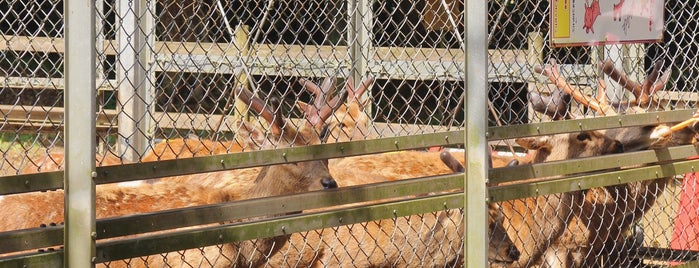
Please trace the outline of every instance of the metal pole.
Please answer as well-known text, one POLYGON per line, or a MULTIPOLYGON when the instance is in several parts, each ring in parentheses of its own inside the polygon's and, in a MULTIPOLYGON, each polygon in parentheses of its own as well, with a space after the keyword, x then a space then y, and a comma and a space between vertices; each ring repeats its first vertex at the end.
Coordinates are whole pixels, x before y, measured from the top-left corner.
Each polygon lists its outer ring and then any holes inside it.
POLYGON ((464 20, 466 32, 465 63, 464 75, 465 79, 465 126, 466 170, 464 180, 465 192, 464 216, 464 257, 465 267, 486 267, 487 263, 487 190, 486 186, 487 180, 487 142, 486 138, 487 124, 487 109, 486 105, 488 87, 487 82, 487 2, 482 0, 465 1, 464 20))
POLYGON ((118 0, 118 20, 121 24, 117 33, 118 46, 117 57, 117 78, 120 84, 118 91, 119 114, 118 118, 119 132, 119 149, 126 161, 137 161, 146 150, 149 136, 153 135, 154 122, 148 114, 153 105, 154 94, 153 89, 154 77, 151 68, 152 55, 151 50, 154 46, 154 19, 148 5, 156 1, 136 0, 118 0))
MULTIPOLYGON (((348 0, 348 9, 350 21, 348 25, 348 34, 347 39, 349 50, 351 64, 348 76, 353 78, 354 88, 359 87, 362 82, 362 76, 368 72, 368 63, 370 58, 372 58, 372 44, 370 27, 372 27, 373 20, 373 16, 371 8, 371 2, 368 0, 348 0)), ((364 95, 362 101, 372 95, 369 88, 364 95)), ((371 113, 371 107, 365 107, 367 113, 371 113)))
POLYGON ((65 2, 65 79, 66 87, 64 99, 65 103, 65 156, 66 161, 64 174, 65 202, 65 229, 64 233, 65 249, 64 267, 94 267, 93 258, 95 254, 95 185, 93 179, 95 168, 96 81, 95 10, 94 1, 88 0, 71 0, 65 2))

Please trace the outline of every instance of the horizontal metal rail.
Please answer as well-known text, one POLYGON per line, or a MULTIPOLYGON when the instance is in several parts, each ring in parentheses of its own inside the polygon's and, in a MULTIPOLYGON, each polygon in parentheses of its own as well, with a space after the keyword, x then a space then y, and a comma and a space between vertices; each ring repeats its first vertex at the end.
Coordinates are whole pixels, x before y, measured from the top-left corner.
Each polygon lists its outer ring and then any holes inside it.
POLYGON ((463 206, 463 193, 454 193, 386 203, 350 208, 343 208, 339 210, 276 218, 268 221, 251 222, 202 228, 196 231, 189 230, 175 233, 125 239, 121 240, 98 243, 97 247, 98 257, 97 262, 127 258, 204 246, 241 241, 258 238, 263 238, 344 225, 383 219, 388 219, 448 209, 457 209, 463 206))
MULTIPOLYGON (((97 167, 97 176, 95 180, 97 184, 112 183, 189 174, 211 172, 268 165, 280 164, 319 159, 325 159, 358 155, 424 148, 435 146, 446 146, 463 144, 463 134, 459 131, 428 134, 377 139, 355 142, 347 142, 270 150, 253 151, 221 155, 130 164, 97 167)), ((62 188, 63 181, 62 172, 46 172, 43 173, 7 176, 0 180, 0 195, 47 190, 53 190, 62 188)))
MULTIPOLYGON (((100 220, 98 224, 98 238, 106 238, 206 224, 229 220, 284 213, 306 209, 312 209, 421 194, 428 192, 436 192, 463 188, 463 175, 458 174, 447 175, 373 184, 339 189, 330 191, 321 191, 288 196, 241 201, 224 204, 191 208, 100 220), (188 219, 180 221, 172 219, 188 219)), ((608 156, 585 159, 580 161, 591 161, 586 164, 578 164, 584 168, 575 171, 586 172, 608 169, 616 164, 631 166, 650 163, 678 160, 683 161, 631 168, 610 172, 599 172, 592 174, 565 177, 540 181, 489 187, 489 202, 496 202, 547 194, 583 190, 592 188, 673 176, 696 171, 699 166, 699 160, 683 160, 688 155, 692 155, 696 148, 692 146, 682 146, 675 148, 671 148, 660 154, 654 151, 629 153, 634 157, 615 156, 625 160, 617 162, 610 161, 608 156)), ((47 235, 61 226, 52 228, 40 228, 0 234, 0 241, 7 241, 5 246, 9 251, 59 245, 63 242, 59 235, 47 235), (20 245, 16 241, 23 241, 32 237, 43 237, 42 243, 26 246, 16 246, 11 250, 11 245, 20 245)), ((491 169, 491 173, 503 175, 524 173, 512 168, 491 169)), ((539 166, 544 166, 544 171, 532 173, 547 175, 546 167, 551 164, 544 163, 529 166, 535 171, 539 166)))
POLYGON ((584 190, 594 188, 647 180, 665 178, 692 172, 699 170, 699 160, 687 160, 675 162, 608 172, 600 172, 592 174, 553 179, 499 186, 495 186, 489 189, 491 203, 542 195, 584 190))
MULTIPOLYGON (((229 43, 179 42, 156 42, 153 49, 156 71, 165 71, 203 73, 227 73, 234 74, 246 63, 253 63, 248 66, 251 75, 273 74, 280 75, 294 75, 308 77, 315 77, 334 72, 339 69, 346 77, 350 68, 348 46, 322 46, 251 44, 247 54, 229 43)), ((458 49, 397 47, 375 47, 369 59, 368 69, 379 79, 439 79, 458 80, 463 79, 463 51, 458 49)), ((521 67, 514 73, 511 66, 527 66, 527 50, 489 50, 489 79, 497 80, 520 81, 534 80, 534 76, 528 68, 521 67)), ((66 53, 62 38, 15 36, 5 36, 6 42, 0 43, 0 51, 6 50, 39 53, 66 53)), ((107 40, 102 43, 102 55, 115 55, 116 40, 107 40)), ((580 68, 590 68, 567 64, 564 68, 571 69, 571 73, 580 73, 580 68)))
MULTIPOLYGON (((414 199, 382 203, 350 208, 276 218, 267 221, 247 222, 234 224, 211 226, 193 230, 178 231, 146 236, 142 236, 97 243, 97 263, 102 262, 121 259, 199 247, 246 240, 257 238, 262 238, 357 223, 381 219, 388 219, 448 209, 457 209, 463 206, 463 193, 452 193, 425 197, 414 199)), ((11 264, 19 267, 39 260, 43 262, 54 261, 62 257, 62 250, 58 249, 52 254, 48 255, 44 253, 21 257, 0 258, 0 266, 11 264)))
MULTIPOLYGON (((381 200, 459 189, 463 187, 463 174, 446 175, 420 178, 363 185, 291 195, 238 201, 227 203, 170 210, 120 217, 101 219, 97 221, 97 239, 103 239, 201 225, 268 215, 275 215, 310 209, 316 209, 381 200)), ((43 228, 37 228, 0 233, 0 254, 25 250, 57 246, 63 244, 62 226, 52 226, 43 228), (23 241, 33 241, 27 244, 23 241)))
POLYGON ((488 140, 499 140, 530 136, 537 136, 573 132, 628 127, 649 125, 662 123, 681 122, 691 117, 697 111, 689 108, 683 110, 667 111, 611 116, 603 116, 591 118, 557 121, 528 124, 502 126, 489 128, 486 136, 488 140))
MULTIPOLYGON (((424 148, 435 146, 463 146, 463 135, 461 131, 445 132, 357 141, 292 148, 246 152, 221 155, 112 166, 97 167, 96 183, 101 184, 209 172, 310 160, 319 158, 324 159, 424 148)), ((643 114, 603 117, 564 121, 546 122, 537 124, 494 127, 488 129, 489 140, 508 139, 520 137, 552 134, 609 128, 638 126, 668 122, 678 122, 690 117, 694 111, 690 110, 678 110, 643 114)), ((43 173, 8 176, 0 180, 0 195, 35 191, 61 189, 63 183, 62 172, 47 172, 43 173)), ((527 175, 514 175, 518 178, 529 177, 540 177, 550 173, 531 173, 544 171, 529 170, 527 175)), ((639 161, 635 158, 623 163, 630 165, 651 163, 659 160, 639 161)), ((502 181, 503 176, 496 172, 491 178, 502 181)), ((525 171, 528 167, 517 167, 512 170, 525 171)), ((688 157, 690 155, 678 155, 676 159, 688 157)), ((576 172, 588 171, 583 169, 572 169, 576 172)), ((540 164, 547 166, 555 166, 555 163, 540 164)), ((646 151, 640 155, 652 154, 646 151)))
MULTIPOLYGON (((307 193, 293 196, 268 198, 257 200, 250 200, 221 205, 209 206, 109 219, 99 221, 100 238, 105 238, 138 233, 145 231, 155 231, 189 226, 193 223, 188 220, 188 224, 177 222, 170 219, 204 219, 193 224, 203 224, 219 222, 229 219, 247 218, 267 214, 275 214, 304 209, 310 209, 410 195, 433 191, 459 188, 463 186, 463 174, 453 174, 440 176, 354 187, 332 191, 307 193), (250 210, 251 207, 268 207, 270 210, 256 211, 250 210), (134 231, 144 225, 153 226, 149 229, 134 231), (287 204, 282 207, 277 204, 287 204)), ((537 182, 489 187, 489 202, 495 202, 540 195, 580 190, 671 176, 695 171, 699 166, 699 160, 688 160, 609 172, 569 177, 537 182)), ((0 234, 0 241, 4 240, 15 245, 14 249, 25 250, 30 248, 14 243, 33 237, 43 237, 43 241, 32 244, 32 247, 48 247, 60 245, 62 241, 59 232, 62 228, 56 227, 25 230, 0 234)), ((199 245, 180 245, 182 241, 193 241, 202 238, 200 233, 194 233, 187 239, 183 238, 187 234, 178 234, 173 246, 195 247, 199 245)), ((399 210, 407 215, 422 213, 407 206, 399 210)), ((323 212, 325 217, 336 215, 334 219, 343 218, 342 213, 323 212)), ((157 241, 168 241, 167 234, 158 235, 157 241)), ((161 252, 176 250, 172 248, 161 248, 161 252)), ((225 242, 220 240, 211 241, 215 244, 225 242)), ((130 246, 119 246, 119 251, 130 246)), ((266 223, 249 223, 253 226, 266 223)), ((288 232, 296 232, 291 229, 284 229, 288 232)), ((127 243, 122 241, 108 243, 127 243)), ((139 238, 134 241, 144 242, 139 238)), ((120 255, 113 258, 124 258, 120 255)), ((456 193, 458 197, 462 193, 456 193)))
POLYGON ((498 184, 534 178, 539 178, 566 175, 577 174, 596 171, 661 162, 681 160, 694 156, 699 155, 699 148, 694 145, 686 145, 654 150, 649 150, 619 154, 606 155, 596 157, 582 158, 558 161, 554 161, 536 164, 529 164, 510 167, 491 169, 488 175, 490 184, 498 184))

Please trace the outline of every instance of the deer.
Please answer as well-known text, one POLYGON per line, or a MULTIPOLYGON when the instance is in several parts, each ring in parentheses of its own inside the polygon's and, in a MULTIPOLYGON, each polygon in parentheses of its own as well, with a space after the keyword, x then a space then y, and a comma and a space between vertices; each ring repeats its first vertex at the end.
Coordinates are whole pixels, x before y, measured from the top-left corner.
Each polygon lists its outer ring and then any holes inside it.
MULTIPOLYGON (((332 174, 337 177, 347 186, 383 181, 390 181, 411 178, 446 174, 452 172, 442 164, 440 158, 440 152, 434 152, 411 150, 406 150, 386 153, 365 155, 331 159, 329 166, 332 174), (352 176, 357 173, 372 174, 372 176, 352 176)), ((364 78, 355 89, 353 77, 348 77, 344 85, 348 100, 340 106, 326 122, 330 128, 328 142, 343 142, 374 137, 368 128, 370 117, 365 110, 369 100, 362 100, 362 97, 375 82, 373 77, 364 78)), ((308 79, 300 79, 299 81, 305 89, 314 95, 316 100, 320 99, 317 92, 332 92, 337 79, 333 77, 324 79, 320 85, 315 83, 308 79)), ((494 167, 504 167, 511 161, 515 159, 523 163, 529 162, 526 156, 522 157, 516 156, 512 157, 493 154, 490 158, 494 167)), ((301 109, 307 104, 300 101, 297 106, 301 109)), ((457 157, 463 159, 463 155, 459 153, 452 153, 457 157)), ((338 98, 334 97, 332 103, 338 98)))
MULTIPOLYGON (((572 216, 570 211, 582 201, 582 192, 568 192, 566 193, 550 194, 501 202, 499 206, 503 209, 504 219, 503 225, 514 245, 520 253, 519 259, 508 267, 523 267, 542 264, 545 251, 564 233, 572 216)), ((619 153, 625 151, 620 141, 608 137, 598 131, 585 131, 578 133, 569 133, 544 136, 519 138, 515 139, 516 143, 528 150, 533 164, 538 163, 619 153)), ((508 184, 536 181, 550 178, 534 178, 523 181, 509 182, 508 184)))
MULTIPOLYGON (((450 172, 439 160, 439 152, 426 152, 410 150, 387 153, 329 159, 330 173, 346 186, 443 174, 450 172)), ((346 78, 345 85, 346 100, 341 103, 341 96, 330 96, 337 84, 337 76, 324 77, 320 85, 306 78, 301 78, 296 81, 313 96, 313 104, 300 101, 296 101, 296 108, 305 113, 307 107, 317 107, 317 109, 328 109, 332 106, 337 106, 332 114, 327 117, 326 122, 328 128, 327 143, 352 141, 372 137, 368 128, 370 117, 365 111, 368 100, 361 100, 362 96, 374 83, 375 79, 371 77, 364 78, 356 89, 352 77, 346 78)), ((238 143, 216 142, 204 139, 173 139, 158 144, 144 156, 143 161, 173 159, 233 152, 238 143)), ((251 183, 238 181, 231 183, 222 178, 232 178, 245 177, 258 172, 259 168, 244 169, 180 176, 164 179, 173 183, 179 183, 195 181, 202 185, 213 188, 232 187, 242 183, 244 188, 251 183)), ((247 145, 241 146, 255 150, 260 148, 260 137, 246 134, 251 137, 238 139, 247 145)), ((504 166, 514 157, 491 155, 495 168, 504 166)), ((244 133, 256 133, 245 126, 240 126, 244 133)), ((521 162, 529 162, 525 157, 516 157, 521 162)))
MULTIPOLYGON (((582 205, 575 213, 570 223, 559 241, 547 250, 545 258, 549 266, 576 267, 593 265, 600 254, 611 253, 616 243, 626 244, 621 241, 634 222, 639 219, 654 205, 656 197, 661 193, 671 178, 658 178, 644 181, 590 189, 586 191, 582 205)), ((598 87, 597 98, 588 98, 584 96, 571 85, 558 73, 556 61, 551 59, 548 67, 535 67, 536 71, 548 77, 558 87, 550 97, 536 96, 530 99, 535 110, 545 114, 556 120, 574 118, 567 111, 570 103, 564 99, 568 96, 599 114, 606 115, 614 115, 628 113, 639 113, 661 109, 654 94, 665 86, 671 72, 667 71, 660 77, 660 62, 656 62, 652 70, 642 83, 630 80, 625 73, 617 69, 612 62, 608 60, 598 64, 603 73, 634 95, 635 99, 629 102, 610 105, 606 98, 604 81, 600 78, 598 87)), ((657 149, 673 146, 693 143, 699 125, 695 121, 686 123, 689 127, 679 129, 665 124, 658 124, 602 130, 605 135, 620 140, 627 152, 649 149, 657 149)), ((620 256, 618 261, 626 261, 620 256)))
MULTIPOLYGON (((232 192, 228 189, 215 189, 194 185, 178 185, 160 182, 133 188, 115 187, 98 187, 96 205, 97 218, 126 215, 145 212, 151 212, 155 209, 165 209, 231 201, 242 199, 257 198, 325 189, 337 188, 337 182, 330 174, 326 160, 313 160, 294 163, 288 163, 265 166, 259 171, 250 188, 243 191, 232 192)), ((276 146, 303 146, 320 143, 325 125, 324 120, 332 113, 332 109, 321 110, 314 106, 307 109, 302 126, 297 129, 289 120, 283 118, 279 110, 275 111, 246 89, 240 88, 236 90, 240 98, 269 123, 271 133, 267 142, 276 146)), ((0 231, 5 231, 38 226, 43 223, 62 221, 63 215, 62 204, 63 191, 43 193, 31 193, 7 196, 0 200, 0 205, 4 208, 2 212, 8 218, 17 219, 10 221, 3 221, 0 231)), ((201 252, 208 254, 223 252, 228 261, 216 267, 244 266, 258 266, 265 255, 274 253, 288 240, 288 236, 281 236, 237 243, 225 244, 220 247, 214 246, 198 250, 186 251, 187 255, 202 257, 201 252)), ((180 258, 170 258, 155 257, 145 258, 149 266, 162 266, 165 261, 170 265, 182 262, 180 258)), ((109 267, 118 266, 120 262, 116 262, 109 267)))
MULTIPOLYGON (((459 262, 461 257, 461 240, 463 236, 463 227, 458 224, 464 219, 460 212, 443 211, 395 219, 386 219, 357 224, 324 229, 291 236, 290 247, 278 251, 285 254, 270 257, 267 264, 274 267, 281 266, 333 266, 388 267, 443 266, 459 262), (427 233, 416 231, 425 229, 427 233)), ((489 244, 489 260, 492 267, 519 267, 529 263, 541 262, 539 259, 547 246, 557 239, 566 227, 567 218, 553 216, 569 210, 582 199, 581 194, 565 193, 525 199, 520 202, 503 202, 490 204, 488 221, 491 240, 489 244), (516 219, 516 215, 522 215, 536 207, 542 208, 549 206, 557 211, 546 210, 546 215, 539 214, 529 218, 516 219), (547 233, 548 240, 539 239, 535 241, 548 241, 537 245, 531 243, 532 234, 547 233), (536 226, 536 223, 559 218, 560 223, 550 226, 536 226)), ((596 131, 517 139, 523 146, 531 150, 533 162, 542 162, 623 152, 623 147, 620 142, 609 138, 596 131), (560 146, 570 142, 570 146, 560 146)), ((462 162, 464 158, 442 164, 452 172, 459 170, 454 162, 462 162)), ((441 152, 440 160, 449 156, 455 160, 457 155, 447 152, 441 152)), ((516 160, 510 162, 517 164, 516 160)))
MULTIPOLYGON (((380 267, 457 266, 462 262, 463 216, 461 209, 451 209, 446 211, 442 211, 389 219, 383 219, 366 222, 292 234, 288 246, 269 258, 266 265, 273 267, 298 266, 307 267, 380 267)), ((519 253, 508 236, 503 226, 504 215, 495 202, 489 207, 487 220, 490 239, 488 246, 488 258, 494 268, 514 262, 519 257, 519 253)), ((440 153, 440 161, 452 172, 464 172, 462 160, 458 160, 452 153, 444 151, 440 153)))

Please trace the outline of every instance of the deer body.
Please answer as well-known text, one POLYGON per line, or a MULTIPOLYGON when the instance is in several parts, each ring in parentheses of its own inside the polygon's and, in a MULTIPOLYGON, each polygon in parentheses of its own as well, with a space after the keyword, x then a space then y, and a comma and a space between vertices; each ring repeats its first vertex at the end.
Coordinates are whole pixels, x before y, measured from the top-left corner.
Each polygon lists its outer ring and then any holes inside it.
MULTIPOLYGON (((503 224, 514 244, 521 254, 519 260, 512 264, 513 267, 523 267, 541 264, 542 256, 548 247, 557 241, 566 228, 572 216, 571 211, 581 202, 582 196, 580 192, 566 192, 568 193, 550 194, 503 202, 499 204, 503 211, 505 220, 503 224)), ((536 163, 601 155, 622 152, 623 148, 620 142, 612 139, 598 132, 593 131, 574 134, 561 134, 541 137, 516 139, 517 143, 530 151, 532 163, 536 163)))
MULTIPOLYGON (((582 203, 559 241, 547 250, 545 259, 550 266, 571 267, 581 267, 595 265, 596 258, 604 253, 628 251, 618 246, 630 246, 624 240, 624 234, 629 230, 632 223, 639 219, 655 204, 655 200, 664 189, 670 178, 658 178, 644 181, 590 189, 586 191, 582 203)), ((615 68, 611 61, 600 63, 599 68, 613 80, 633 94, 635 98, 632 102, 610 106, 605 98, 603 79, 600 79, 598 99, 591 99, 581 96, 560 75, 557 70, 556 63, 552 58, 550 66, 543 68, 537 67, 537 71, 547 76, 558 88, 558 92, 566 92, 558 96, 570 95, 575 100, 601 114, 614 115, 621 113, 642 113, 660 108, 653 94, 665 86, 669 78, 669 70, 660 76, 660 64, 656 63, 653 69, 642 83, 629 80, 625 73, 615 68)), ((607 136, 618 140, 624 145, 625 151, 636 151, 648 149, 657 149, 673 146, 693 143, 698 127, 696 123, 677 131, 665 124, 610 129, 601 131, 607 136)), ((532 98, 534 108, 556 119, 552 112, 542 111, 536 107, 543 107, 542 101, 559 104, 565 107, 548 108, 549 111, 563 111, 568 109, 565 100, 546 100, 546 98, 532 98)), ((624 265, 611 260, 610 265, 624 265)), ((623 257, 617 260, 623 262, 623 257)), ((566 118, 571 118, 569 114, 566 118)))
MULTIPOLYGON (((115 187, 97 187, 97 195, 97 205, 98 217, 112 214, 102 214, 109 212, 115 215, 125 215, 154 210, 161 207, 170 208, 231 201, 244 197, 253 198, 298 193, 319 189, 336 188, 337 183, 330 174, 326 160, 313 160, 304 162, 273 165, 261 168, 249 190, 245 192, 233 192, 222 189, 207 189, 200 185, 190 190, 183 186, 172 186, 166 183, 156 183, 152 185, 142 185, 135 188, 115 187)), ((263 105, 263 101, 255 97, 247 90, 238 88, 238 96, 263 118, 269 122, 272 134, 267 144, 274 144, 278 146, 302 146, 321 143, 320 134, 325 126, 325 120, 333 110, 320 111, 322 107, 315 106, 307 108, 305 122, 301 127, 295 128, 280 115, 276 115, 271 107, 263 105)), ((7 222, 2 231, 35 226, 48 221, 62 221, 62 208, 57 208, 55 204, 62 204, 63 192, 58 192, 22 194, 4 197, 0 204, 4 208, 13 208, 12 215, 6 214, 4 218, 16 218, 20 222, 7 222), (51 211, 45 210, 44 204, 54 204, 51 211)), ((288 235, 209 247, 199 250, 188 250, 185 255, 197 256, 196 261, 209 260, 224 256, 224 260, 212 266, 216 267, 245 266, 258 266, 265 255, 274 254, 289 237, 288 235), (202 252, 207 254, 216 252, 216 256, 202 256, 202 252)), ((180 258, 178 254, 169 254, 165 257, 157 256, 146 258, 142 264, 134 263, 136 267, 148 263, 148 267, 170 265, 184 265, 188 260, 180 258)), ((256 136, 266 136, 258 132, 256 136)), ((10 211, 3 209, 2 214, 10 211)))

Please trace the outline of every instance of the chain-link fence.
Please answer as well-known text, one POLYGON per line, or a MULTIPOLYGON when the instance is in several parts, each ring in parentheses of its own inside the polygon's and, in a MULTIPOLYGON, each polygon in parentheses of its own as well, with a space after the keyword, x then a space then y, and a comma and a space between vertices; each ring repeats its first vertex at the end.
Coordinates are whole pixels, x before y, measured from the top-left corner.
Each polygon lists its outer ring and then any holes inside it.
MULTIPOLYGON (((463 187, 463 175, 455 175, 429 147, 464 147, 467 40, 463 1, 96 1, 97 166, 96 211, 97 219, 188 207, 193 209, 147 214, 141 218, 112 218, 99 222, 97 262, 109 267, 182 266, 463 266, 464 221, 463 195, 453 192, 463 187), (346 195, 322 192, 257 200, 253 198, 332 188, 335 182, 346 195), (266 177, 299 179, 300 183, 263 184, 266 177), (151 178, 147 184, 106 184, 151 178), (311 165, 318 158, 331 158, 327 167, 311 165), (311 164, 280 168, 289 162, 310 160, 311 164), (330 144, 319 150, 303 148, 319 144, 330 144), (345 187, 390 181, 370 186, 345 187)), ((654 266, 699 259, 694 197, 696 181, 683 173, 693 173, 693 134, 675 134, 672 141, 655 142, 656 126, 688 119, 696 105, 696 9, 693 2, 665 1, 663 41, 654 43, 560 47, 552 45, 551 13, 556 1, 547 2, 487 0, 487 115, 489 148, 493 149, 487 222, 488 260, 492 266, 654 266), (611 150, 563 157, 560 165, 526 165, 537 162, 515 138, 598 129, 622 143, 627 154, 575 164, 565 158, 611 154, 611 150), (549 180, 530 179, 566 175, 549 186, 549 180), (519 167, 504 167, 512 158, 522 162, 519 167)), ((64 125, 65 59, 63 1, 0 1, 0 114, 1 176, 18 181, 39 172, 55 183, 64 164, 64 125)), ((18 221, 6 221, 0 232, 47 225, 50 240, 30 240, 43 233, 31 229, 6 234, 24 233, 25 242, 7 246, 0 255, 61 245, 58 232, 63 221, 63 192, 22 192, 60 188, 62 184, 36 186, 28 181, 4 190, 0 202, 18 221)), ((573 139, 557 143, 553 151, 576 146, 573 139)), ((613 3, 568 1, 589 7, 613 3)), ((452 154, 464 163, 462 150, 451 148, 452 154)))

